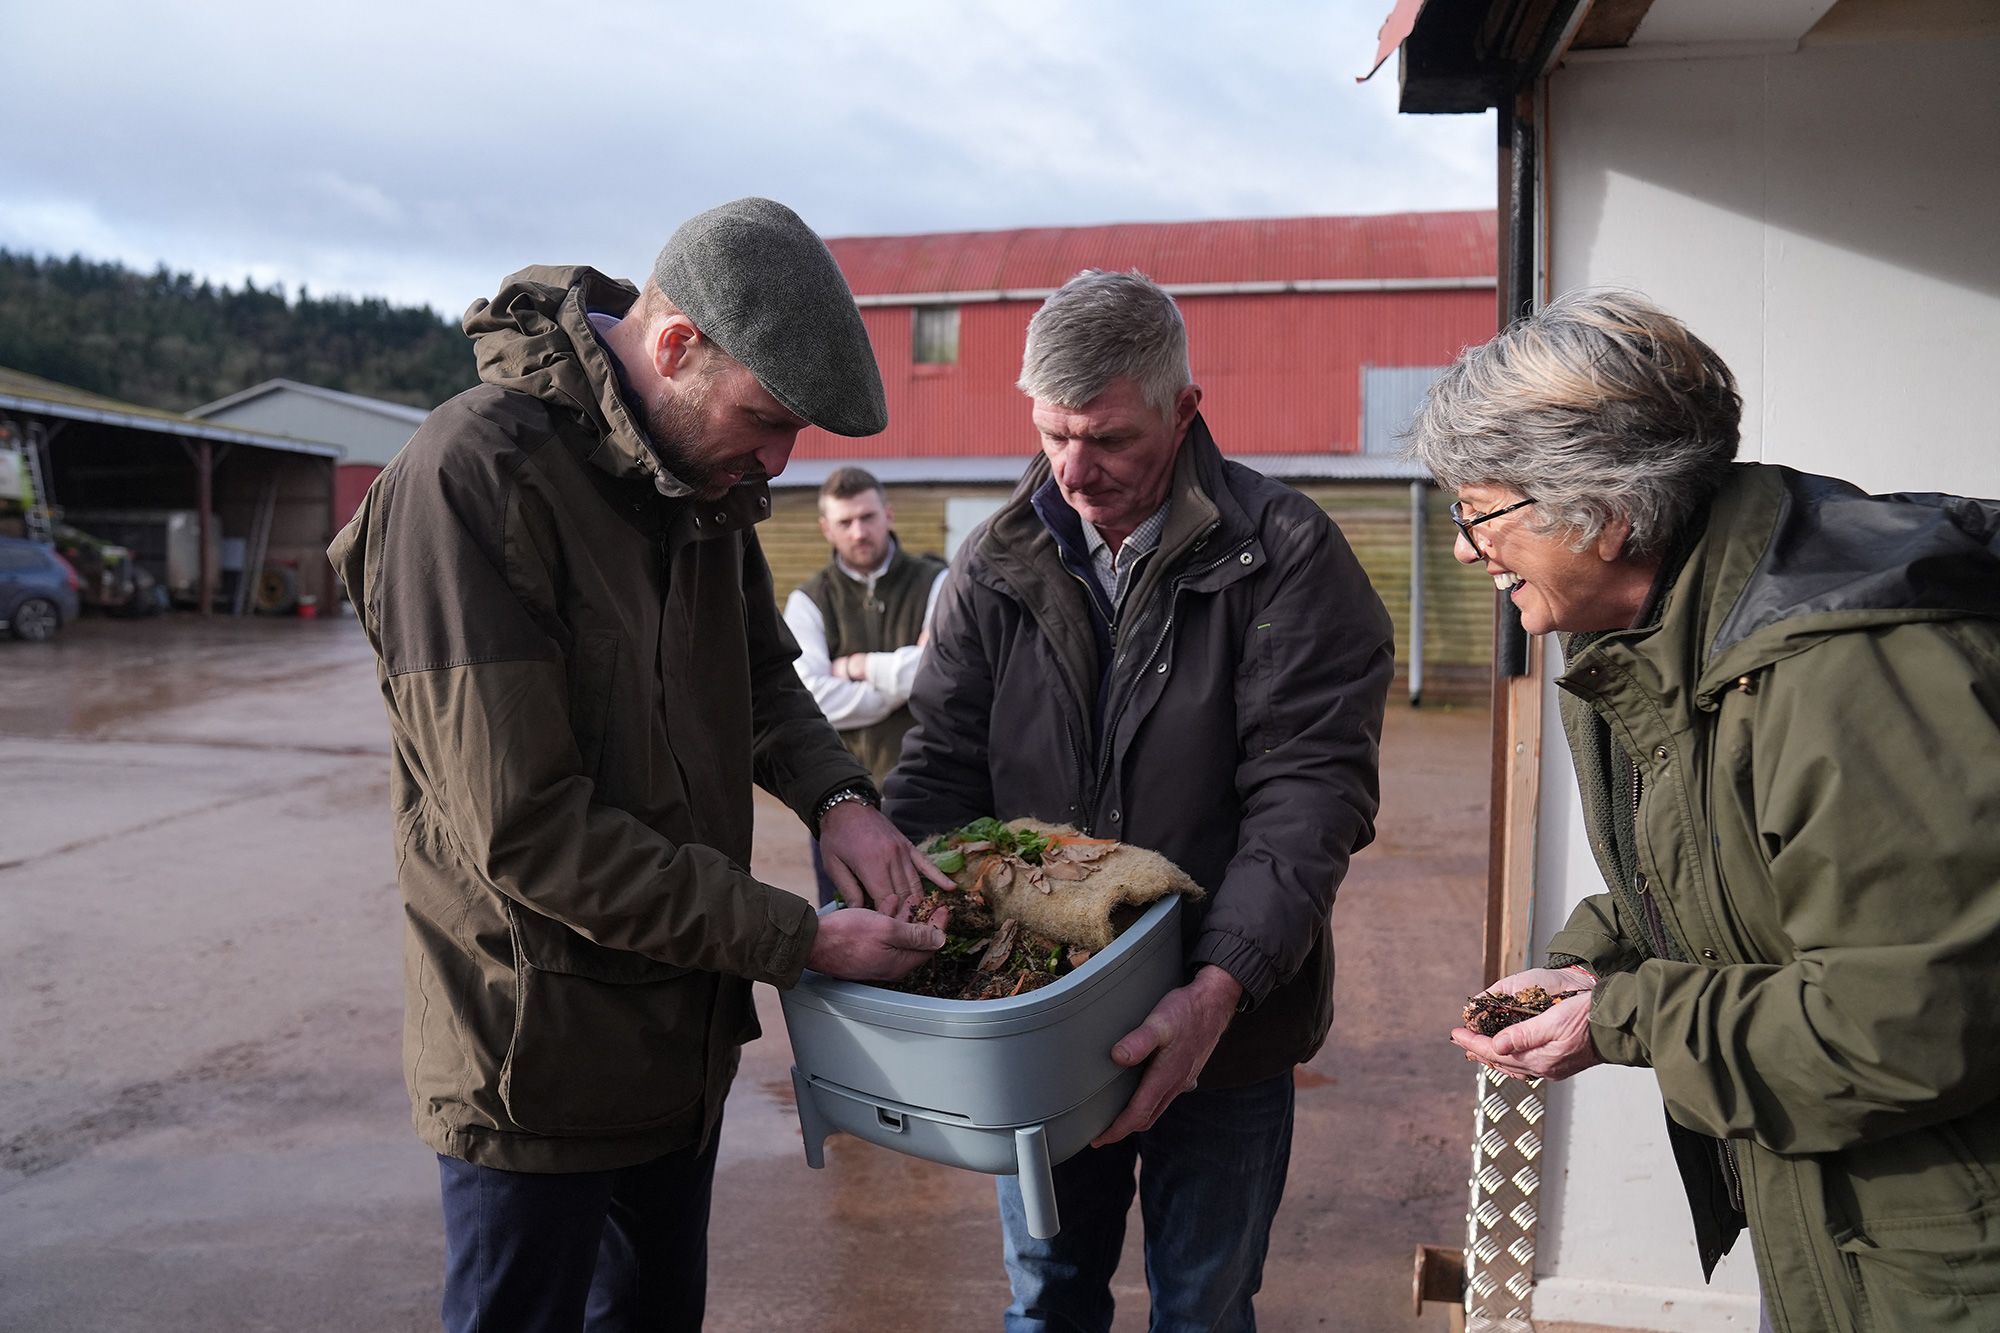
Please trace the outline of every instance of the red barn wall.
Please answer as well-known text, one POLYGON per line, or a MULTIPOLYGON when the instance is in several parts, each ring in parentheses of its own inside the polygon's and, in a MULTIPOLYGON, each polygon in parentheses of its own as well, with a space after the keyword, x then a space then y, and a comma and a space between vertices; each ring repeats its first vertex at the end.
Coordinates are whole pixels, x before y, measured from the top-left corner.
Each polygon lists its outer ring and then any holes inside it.
MULTIPOLYGON (((1204 392, 1204 415, 1226 452, 1243 454, 1356 452, 1362 432, 1361 378, 1366 366, 1438 366, 1495 332, 1495 304, 1491 287, 1191 296, 1178 298, 1189 328, 1191 367, 1204 392)), ((976 302, 960 306, 959 361, 951 366, 912 364, 913 306, 870 306, 862 311, 884 380, 891 424, 882 436, 846 441, 814 429, 800 436, 800 458, 982 456, 1024 455, 1034 447, 1026 402, 1014 387, 1027 323, 1039 302, 1025 300, 976 302)))
POLYGON ((342 462, 335 467, 332 523, 335 533, 344 528, 356 512, 370 485, 383 469, 382 465, 375 464, 342 462))

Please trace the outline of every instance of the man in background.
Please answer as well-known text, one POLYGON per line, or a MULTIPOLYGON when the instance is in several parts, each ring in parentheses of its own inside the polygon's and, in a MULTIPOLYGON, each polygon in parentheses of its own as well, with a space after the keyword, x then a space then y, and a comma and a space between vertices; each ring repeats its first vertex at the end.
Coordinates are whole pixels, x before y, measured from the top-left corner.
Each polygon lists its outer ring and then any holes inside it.
MULTIPOLYGON (((912 719, 907 703, 920 663, 931 613, 947 568, 940 559, 903 550, 893 530, 894 512, 878 479, 859 467, 839 467, 829 475, 818 493, 818 525, 833 551, 828 564, 788 599, 783 617, 800 645, 797 673, 849 749, 881 785, 894 766, 912 719)), ((841 895, 843 867, 826 868, 815 838, 813 859, 822 905, 841 895)))

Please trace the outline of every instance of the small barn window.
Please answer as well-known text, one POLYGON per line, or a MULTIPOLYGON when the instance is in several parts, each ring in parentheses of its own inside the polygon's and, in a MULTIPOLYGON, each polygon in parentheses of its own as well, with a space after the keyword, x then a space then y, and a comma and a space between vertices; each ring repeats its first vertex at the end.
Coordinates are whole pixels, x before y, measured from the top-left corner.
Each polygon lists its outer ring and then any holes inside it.
POLYGON ((1362 387, 1363 409, 1362 452, 1367 455, 1397 455, 1403 450, 1403 436, 1413 421, 1431 385, 1444 373, 1445 367, 1386 367, 1364 366, 1362 387))
POLYGON ((913 327, 913 361, 919 365, 948 365, 957 363, 959 342, 959 306, 926 306, 915 309, 913 327))

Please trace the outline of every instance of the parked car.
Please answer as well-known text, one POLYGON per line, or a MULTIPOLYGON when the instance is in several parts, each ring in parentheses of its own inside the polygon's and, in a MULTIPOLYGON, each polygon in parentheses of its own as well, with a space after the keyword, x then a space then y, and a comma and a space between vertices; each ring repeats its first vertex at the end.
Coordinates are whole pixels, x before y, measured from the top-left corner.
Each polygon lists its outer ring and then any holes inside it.
POLYGON ((29 540, 0 537, 0 627, 9 628, 17 639, 40 642, 52 638, 61 627, 80 615, 80 581, 74 569, 49 547, 29 540))

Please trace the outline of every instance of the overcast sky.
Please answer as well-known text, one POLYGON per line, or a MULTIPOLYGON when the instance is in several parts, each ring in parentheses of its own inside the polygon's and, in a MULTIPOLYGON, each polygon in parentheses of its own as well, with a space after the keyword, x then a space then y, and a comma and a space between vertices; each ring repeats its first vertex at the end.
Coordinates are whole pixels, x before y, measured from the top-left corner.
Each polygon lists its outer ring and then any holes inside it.
POLYGON ((1358 86, 1391 0, 1222 4, 1164 0, 983 3, 771 0, 351 3, 297 6, 238 0, 139 5, 123 0, 0 3, 6 111, 0 114, 0 247, 192 271, 221 282, 388 296, 454 315, 524 263, 589 263, 620 276, 642 275, 659 243, 687 215, 745 193, 781 198, 827 236, 1093 223, 1489 207, 1493 198, 1490 118, 1395 115, 1395 64, 1358 86))

